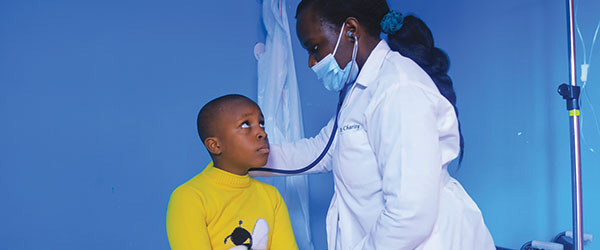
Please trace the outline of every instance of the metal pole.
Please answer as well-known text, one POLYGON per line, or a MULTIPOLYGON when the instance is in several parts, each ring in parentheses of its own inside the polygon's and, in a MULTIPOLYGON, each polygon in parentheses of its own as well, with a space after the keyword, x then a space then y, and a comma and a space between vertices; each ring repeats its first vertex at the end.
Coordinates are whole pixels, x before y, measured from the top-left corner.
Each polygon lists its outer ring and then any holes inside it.
MULTIPOLYGON (((572 184, 573 236, 573 247, 577 250, 583 250, 583 236, 582 213, 582 192, 580 142, 579 132, 580 127, 579 120, 579 108, 570 110, 569 109, 570 117, 571 149, 572 180, 572 184)), ((570 85, 575 87, 577 86, 576 71, 574 22, 574 0, 567 0, 568 18, 568 28, 569 40, 568 44, 569 48, 569 73, 570 85)))

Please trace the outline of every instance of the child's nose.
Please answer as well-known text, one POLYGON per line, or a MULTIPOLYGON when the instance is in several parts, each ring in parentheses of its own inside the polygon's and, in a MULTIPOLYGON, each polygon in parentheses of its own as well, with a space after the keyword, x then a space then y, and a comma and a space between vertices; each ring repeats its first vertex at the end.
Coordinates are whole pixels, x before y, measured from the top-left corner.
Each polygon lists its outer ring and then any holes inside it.
POLYGON ((257 139, 261 140, 266 139, 267 136, 265 130, 264 132, 264 128, 263 128, 259 129, 259 130, 257 134, 257 139))

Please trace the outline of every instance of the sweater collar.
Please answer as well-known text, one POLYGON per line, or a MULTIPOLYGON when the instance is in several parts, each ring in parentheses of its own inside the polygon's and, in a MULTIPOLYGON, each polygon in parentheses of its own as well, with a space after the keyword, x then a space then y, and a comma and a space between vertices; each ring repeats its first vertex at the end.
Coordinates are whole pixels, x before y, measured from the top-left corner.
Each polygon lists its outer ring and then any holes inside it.
POLYGON ((244 188, 250 186, 251 179, 248 174, 242 176, 231 173, 218 168, 214 167, 213 162, 210 162, 203 172, 208 178, 218 184, 236 188, 244 188))

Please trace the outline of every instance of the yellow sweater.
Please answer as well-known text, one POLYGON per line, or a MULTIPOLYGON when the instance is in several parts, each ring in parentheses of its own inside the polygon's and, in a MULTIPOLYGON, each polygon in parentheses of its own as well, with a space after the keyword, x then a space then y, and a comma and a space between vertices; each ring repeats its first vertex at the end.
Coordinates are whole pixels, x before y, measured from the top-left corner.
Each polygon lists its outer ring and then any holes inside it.
POLYGON ((173 250, 198 250, 254 249, 291 250, 298 249, 292 231, 287 208, 280 194, 274 187, 251 178, 247 175, 241 176, 230 173, 214 167, 211 162, 205 170, 177 188, 172 194, 169 203, 167 213, 167 231, 170 244, 173 250))

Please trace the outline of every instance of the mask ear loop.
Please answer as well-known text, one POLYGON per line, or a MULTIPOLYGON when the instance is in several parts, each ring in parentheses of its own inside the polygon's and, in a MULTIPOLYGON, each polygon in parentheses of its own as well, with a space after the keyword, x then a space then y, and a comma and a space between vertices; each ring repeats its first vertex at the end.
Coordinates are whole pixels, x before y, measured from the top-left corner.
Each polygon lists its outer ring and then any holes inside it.
POLYGON ((345 23, 344 23, 341 28, 339 34, 341 35, 339 35, 333 52, 332 55, 335 56, 337 49, 341 40, 342 34, 344 33, 342 33, 345 27, 345 23))

